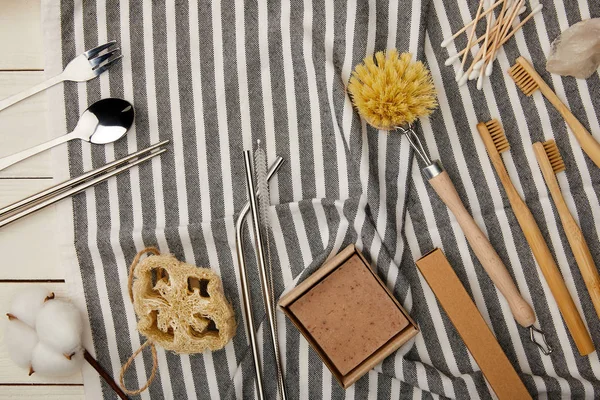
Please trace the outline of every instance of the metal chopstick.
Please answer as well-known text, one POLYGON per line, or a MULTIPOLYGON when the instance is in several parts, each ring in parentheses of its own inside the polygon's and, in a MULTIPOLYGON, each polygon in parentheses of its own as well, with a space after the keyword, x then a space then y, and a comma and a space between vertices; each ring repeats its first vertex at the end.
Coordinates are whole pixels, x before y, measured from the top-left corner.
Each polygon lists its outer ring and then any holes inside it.
POLYGON ((0 219, 7 215, 9 213, 13 213, 22 208, 29 208, 32 204, 45 198, 53 196, 76 185, 93 178, 109 170, 117 167, 167 144, 169 143, 169 140, 165 140, 141 150, 109 163, 103 166, 85 173, 77 177, 58 184, 28 197, 11 204, 0 209, 0 219))
POLYGON ((29 203, 28 204, 34 203, 29 207, 25 208, 24 206, 18 211, 9 212, 7 217, 5 214, 0 215, 0 228, 34 212, 44 208, 61 200, 79 193, 88 188, 96 185, 137 165, 138 165, 167 151, 166 149, 161 149, 151 154, 128 163, 118 168, 114 169, 103 175, 99 176, 66 190, 62 190, 54 196, 47 196, 42 200, 29 203))
POLYGON ((275 332, 276 317, 271 296, 267 275, 263 241, 260 226, 255 188, 251 160, 251 152, 247 149, 244 153, 245 168, 246 172, 247 190, 250 203, 251 214, 253 219, 254 236, 255 238, 258 263, 259 275, 261 281, 264 304, 266 309, 267 319, 270 329, 272 346, 274 351, 277 375, 277 382, 280 395, 282 400, 287 400, 287 397, 278 342, 278 338, 275 332))
MULTIPOLYGON (((244 307, 246 318, 246 327, 250 341, 252 354, 254 362, 256 387, 258 400, 263 400, 264 397, 262 369, 259 357, 258 343, 256 337, 250 290, 249 289, 244 252, 244 242, 242 232, 246 216, 250 209, 250 200, 248 200, 242 208, 236 222, 236 249, 240 273, 240 277, 244 307)), ((283 162, 283 157, 277 157, 267 172, 268 181, 277 171, 283 162)))

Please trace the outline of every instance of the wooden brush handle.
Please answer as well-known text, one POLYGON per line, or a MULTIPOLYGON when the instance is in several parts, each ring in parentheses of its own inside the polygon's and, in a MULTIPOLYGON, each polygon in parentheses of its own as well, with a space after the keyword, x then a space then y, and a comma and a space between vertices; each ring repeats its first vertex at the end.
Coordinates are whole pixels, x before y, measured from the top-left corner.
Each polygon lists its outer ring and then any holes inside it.
POLYGON ((534 149, 539 165, 558 212, 569 243, 598 316, 600 319, 600 276, 585 239, 578 225, 569 210, 564 199, 554 172, 541 143, 534 143, 534 149))
POLYGON ((515 188, 501 158, 489 134, 481 134, 493 164, 502 183, 514 213, 525 237, 558 305, 562 316, 581 355, 586 355, 594 350, 594 345, 564 281, 559 269, 532 213, 515 188))
POLYGON ((529 327, 535 322, 536 318, 532 308, 522 297, 507 269, 485 235, 481 230, 464 206, 447 172, 443 172, 428 180, 438 195, 451 211, 461 227, 473 251, 494 283, 508 302, 515 320, 524 327, 529 327))
POLYGON ((600 145, 581 123, 577 119, 566 106, 546 83, 527 60, 522 57, 517 58, 523 67, 532 77, 538 85, 542 93, 563 117, 578 141, 581 147, 584 151, 595 164, 600 168, 600 145))

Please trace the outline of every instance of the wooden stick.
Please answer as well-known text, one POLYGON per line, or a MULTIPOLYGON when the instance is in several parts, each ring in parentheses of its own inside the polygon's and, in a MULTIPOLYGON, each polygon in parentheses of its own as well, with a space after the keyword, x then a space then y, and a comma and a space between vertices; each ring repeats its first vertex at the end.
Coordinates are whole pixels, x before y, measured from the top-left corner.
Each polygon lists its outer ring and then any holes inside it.
MULTIPOLYGON (((540 4, 525 18, 508 34, 500 41, 500 43, 499 47, 501 47, 507 41, 527 22, 536 14, 542 9, 542 4, 540 4)), ((480 56, 478 52, 478 57, 476 56, 478 62, 481 58, 481 54, 480 56)), ((490 58, 491 54, 487 54, 489 55, 485 59, 490 58)))
MULTIPOLYGON (((470 33, 468 38, 467 47, 470 47, 472 40, 476 30, 478 20, 480 19, 481 10, 483 6, 484 2, 484 0, 480 0, 475 19, 475 23, 470 33)), ((466 61, 467 56, 467 52, 463 56, 461 63, 460 72, 463 69, 466 61)), ((461 76, 457 74, 457 80, 460 80, 461 76)))
POLYGON ((120 399, 124 400, 128 400, 127 396, 108 373, 104 369, 93 357, 88 351, 84 349, 84 358, 99 374, 113 390, 119 397, 120 399))
MULTIPOLYGON (((446 60, 445 65, 448 66, 452 64, 457 59, 467 51, 471 49, 471 48, 485 39, 486 38, 482 36, 477 39, 477 41, 473 42, 470 47, 466 47, 456 54, 450 57, 446 60)), ((492 26, 490 33, 492 33, 496 32, 499 28, 500 27, 496 24, 493 28, 492 26)), ((510 36, 514 35, 516 29, 513 31, 511 31, 510 36)), ((542 4, 538 5, 539 9, 541 9, 541 5, 542 4)), ((531 15, 527 17, 527 21, 529 19, 531 15)), ((518 26, 520 27, 523 25, 521 24, 518 26)))
MULTIPOLYGON (((487 22, 485 38, 484 46, 482 47, 486 50, 484 50, 484 54, 487 55, 488 48, 489 44, 490 28, 492 22, 492 18, 493 14, 488 14, 487 17, 487 22)), ((482 89, 483 81, 483 77, 484 69, 482 65, 477 84, 478 91, 482 89)), ((485 60, 485 55, 484 58, 485 60)))
MULTIPOLYGON (((447 47, 449 43, 461 34, 467 29, 478 21, 474 20, 473 20, 470 22, 454 34, 449 38, 445 40, 441 43, 441 47, 447 47)), ((490 8, 482 13, 480 17, 481 18, 485 16, 489 13, 499 5, 503 3, 507 0, 498 0, 497 2, 493 4, 490 8)))
MULTIPOLYGON (((506 3, 504 3, 497 20, 496 25, 498 28, 494 34, 493 43, 496 44, 492 46, 492 56, 489 60, 485 60, 484 62, 486 69, 486 74, 488 77, 491 73, 491 68, 487 67, 493 65, 493 58, 499 46, 500 40, 501 40, 500 35, 501 27, 505 16, 506 8, 506 3), (489 69, 489 74, 488 72, 489 69)), ((482 68, 483 71, 483 65, 482 68)))

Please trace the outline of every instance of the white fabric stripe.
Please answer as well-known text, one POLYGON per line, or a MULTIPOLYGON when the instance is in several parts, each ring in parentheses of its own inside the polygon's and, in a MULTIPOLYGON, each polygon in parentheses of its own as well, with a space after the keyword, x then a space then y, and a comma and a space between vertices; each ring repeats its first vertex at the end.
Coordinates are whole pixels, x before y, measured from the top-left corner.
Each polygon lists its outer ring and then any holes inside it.
MULTIPOLYGON (((219 264, 218 254, 218 250, 212 235, 204 235, 207 250, 210 267, 217 275, 222 276, 219 264)), ((236 358, 232 340, 225 346, 225 351, 229 372, 229 377, 233 377, 237 368, 236 358)), ((212 359, 212 353, 208 352, 208 353, 212 359)), ((207 358, 205 355, 205 359, 207 358)))
POLYGON ((184 159, 183 150, 183 138, 179 90, 177 59, 177 44, 175 10, 175 0, 166 0, 165 14, 167 38, 167 65, 169 81, 169 98, 171 122, 173 139, 172 141, 173 153, 173 157, 175 161, 175 181, 183 183, 177 185, 177 208, 179 219, 179 224, 187 224, 189 220, 187 202, 187 197, 185 187, 185 172, 183 162, 180 162, 184 159))
MULTIPOLYGON (((204 116, 202 92, 202 80, 199 49, 200 48, 199 27, 198 0, 190 0, 189 20, 190 30, 190 49, 191 75, 193 92, 194 112, 194 119, 196 123, 197 151, 199 175, 198 173, 199 183, 201 188, 209 188, 209 183, 207 170, 209 171, 205 146, 206 140, 206 136, 205 127, 203 121, 204 116)), ((210 196, 204 195, 200 197, 200 203, 202 215, 202 220, 209 220, 211 215, 211 209, 210 196)))
MULTIPOLYGON (((399 0, 390 0, 388 4, 388 26, 387 41, 386 48, 391 49, 396 48, 398 24, 398 18, 399 0)), ((414 51, 411 47, 409 51, 414 51)), ((399 50, 402 51, 402 49, 399 50)))
MULTIPOLYGON (((158 124, 157 102, 156 93, 156 76, 154 66, 153 28, 152 13, 152 3, 144 1, 143 5, 144 49, 144 53, 146 73, 146 89, 150 138, 152 143, 159 143, 158 124)), ((154 190, 156 209, 156 224, 158 229, 165 228, 165 222, 164 195, 162 189, 162 165, 159 159, 155 158, 151 160, 152 166, 152 174, 154 181, 154 190)))
MULTIPOLYGON (((269 45, 268 30, 269 26, 268 15, 267 2, 258 2, 258 36, 260 59, 260 69, 262 93, 263 111, 266 143, 263 143, 268 160, 274 160, 277 156, 276 151, 274 114, 272 90, 271 79, 271 71, 269 57, 269 45)), ((278 186, 274 180, 270 185, 270 202, 278 205, 280 196, 278 186)), ((256 144, 252 142, 250 149, 256 148, 256 144)), ((278 177, 276 173, 274 177, 278 177)))
MULTIPOLYGON (((236 47, 237 69, 238 84, 241 124, 241 130, 244 148, 248 149, 252 148, 251 137, 250 109, 249 104, 249 94, 247 74, 245 39, 245 29, 236 29, 236 47)), ((245 20, 243 3, 235 2, 235 25, 239 27, 245 27, 245 20)), ((277 176, 275 175, 271 181, 276 183, 277 176)))
MULTIPOLYGON (((417 27, 420 25, 421 13, 421 3, 418 1, 412 1, 411 4, 412 5, 411 12, 411 20, 410 27, 417 27)), ((418 43, 419 35, 415 34, 411 34, 409 37, 409 47, 410 51, 414 54, 418 54, 418 43)))
MULTIPOLYGON (((355 27, 355 16, 357 5, 355 0, 349 0, 346 5, 347 8, 346 19, 345 55, 343 67, 340 73, 342 82, 346 85, 349 80, 353 68, 352 45, 354 41, 355 27)), ((353 107, 350 98, 346 94, 342 114, 342 120, 343 122, 342 131, 345 141, 349 147, 349 141, 352 123, 353 107)))
POLYGON ((369 387, 368 398, 371 399, 375 400, 377 399, 378 387, 379 373, 378 373, 373 370, 371 370, 368 374, 368 381, 369 379, 368 386, 369 387))
POLYGON ((291 176, 293 195, 294 200, 302 199, 302 185, 299 153, 293 149, 299 149, 299 135, 297 122, 296 99, 294 79, 294 67, 291 50, 291 40, 290 33, 291 19, 290 0, 282 0, 281 5, 281 21, 282 49, 284 69, 283 68, 285 86, 289 142, 290 150, 290 167, 294 172, 291 176))
MULTIPOLYGON (((164 395, 166 399, 174 399, 172 384, 165 349, 160 346, 156 346, 156 350, 157 356, 160 381, 164 395)), ((158 248, 161 249, 163 253, 170 253, 172 252, 168 245, 166 238, 162 230, 156 230, 156 237, 158 248)))
MULTIPOLYGON (((361 118, 361 143, 362 147, 360 159, 360 179, 363 193, 361 201, 366 203, 369 188, 370 166, 369 160, 368 133, 365 120, 361 118)), ((366 43, 365 56, 373 53, 375 44, 376 22, 376 0, 369 0, 367 41, 366 43)), ((357 233, 359 233, 356 244, 359 249, 362 249, 364 245, 361 233, 366 220, 365 208, 362 203, 359 207, 355 221, 355 228, 357 233)), ((372 255, 375 261, 378 253, 374 251, 372 255)), ((378 132, 378 134, 388 134, 385 132, 378 132)), ((349 99, 348 94, 345 98, 349 99)))
POLYGON ((315 176, 315 182, 316 198, 326 197, 324 166, 323 145, 322 147, 323 133, 321 118, 321 113, 317 88, 318 84, 314 66, 313 55, 312 21, 313 17, 312 12, 313 6, 311 0, 304 0, 303 41, 303 54, 307 76, 308 92, 310 100, 311 130, 313 157, 315 176))
POLYGON ((309 381, 308 377, 309 373, 309 358, 308 351, 309 353, 308 342, 302 336, 299 340, 299 363, 298 367, 299 373, 299 399, 309 399, 309 381))
POLYGON ((345 148, 337 118, 336 117, 336 110, 334 109, 333 90, 334 70, 333 59, 334 35, 333 8, 334 4, 330 1, 325 1, 325 79, 326 83, 329 107, 332 118, 332 124, 335 136, 336 146, 336 153, 338 165, 338 182, 340 194, 340 198, 345 199, 349 197, 348 188, 348 176, 347 171, 343 166, 347 165, 345 148))
MULTIPOLYGON (((188 400, 197 399, 196 391, 197 389, 202 390, 202 388, 196 388, 189 354, 181 354, 180 357, 182 370, 186 393, 188 400)), ((182 244, 185 260, 194 260, 194 252, 190 241, 182 240, 182 244)), ((181 225, 178 229, 180 238, 185 238, 187 234, 187 228, 181 225)))
MULTIPOLYGON (((235 213, 234 206, 232 173, 229 161, 231 157, 230 153, 229 134, 227 118, 227 108, 224 94, 225 92, 225 67, 223 57, 223 38, 221 8, 221 1, 215 1, 211 3, 212 5, 212 33, 213 37, 215 85, 218 127, 220 132, 219 137, 221 164, 221 175, 223 192, 224 208, 224 215, 229 216, 235 213)), ((217 167, 211 165, 211 169, 217 167)))

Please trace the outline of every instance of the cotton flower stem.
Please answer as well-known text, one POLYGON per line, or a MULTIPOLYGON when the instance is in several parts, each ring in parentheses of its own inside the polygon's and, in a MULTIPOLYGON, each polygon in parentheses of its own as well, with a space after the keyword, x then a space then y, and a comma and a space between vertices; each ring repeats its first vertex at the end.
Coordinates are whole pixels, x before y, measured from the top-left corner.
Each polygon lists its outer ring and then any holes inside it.
POLYGON ((126 394, 122 390, 108 373, 104 369, 94 358, 88 351, 84 349, 84 357, 87 362, 94 368, 105 381, 113 390, 119 397, 120 399, 127 400, 128 398, 126 394))

